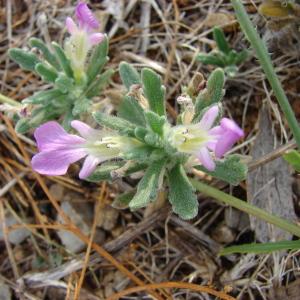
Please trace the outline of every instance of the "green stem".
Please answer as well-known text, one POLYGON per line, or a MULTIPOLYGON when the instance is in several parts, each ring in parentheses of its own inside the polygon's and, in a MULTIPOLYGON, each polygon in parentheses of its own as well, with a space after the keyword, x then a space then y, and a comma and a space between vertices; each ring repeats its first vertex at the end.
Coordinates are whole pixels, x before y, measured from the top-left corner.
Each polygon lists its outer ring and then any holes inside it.
POLYGON ((13 99, 6 96, 0 93, 0 102, 8 104, 14 106, 21 106, 21 104, 13 99))
POLYGON ((235 10, 238 21, 245 35, 250 42, 252 46, 255 50, 259 61, 278 101, 282 110, 284 113, 290 128, 294 136, 298 146, 300 149, 300 128, 295 116, 279 80, 276 74, 266 47, 264 43, 253 26, 247 13, 243 5, 240 0, 230 0, 235 10))
POLYGON ((196 190, 219 201, 245 212, 263 220, 297 236, 300 237, 300 226, 298 226, 277 216, 271 214, 257 207, 250 204, 235 197, 218 190, 218 189, 214 188, 195 179, 190 179, 190 181, 196 190))

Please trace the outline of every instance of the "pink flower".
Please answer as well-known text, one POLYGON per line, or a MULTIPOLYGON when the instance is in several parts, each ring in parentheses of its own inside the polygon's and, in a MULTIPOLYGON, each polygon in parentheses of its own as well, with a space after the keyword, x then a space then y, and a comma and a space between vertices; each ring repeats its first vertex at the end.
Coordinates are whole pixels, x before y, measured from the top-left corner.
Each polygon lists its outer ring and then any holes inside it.
POLYGON ((75 35, 81 32, 85 32, 88 36, 89 43, 92 45, 96 45, 100 43, 103 39, 104 38, 104 34, 100 33, 94 31, 99 29, 100 25, 98 21, 94 16, 91 11, 88 7, 86 3, 80 2, 79 3, 76 7, 76 12, 75 12, 78 23, 78 27, 71 17, 66 18, 66 25, 68 32, 72 35, 70 36, 75 35))
POLYGON ((93 129, 81 121, 72 121, 71 126, 79 132, 80 136, 67 133, 57 122, 51 121, 42 125, 36 129, 34 135, 40 152, 33 156, 32 161, 32 166, 35 171, 41 174, 53 176, 62 175, 66 174, 69 165, 85 157, 85 159, 79 175, 81 179, 87 178, 95 169, 98 164, 109 159, 120 157, 124 151, 127 151, 131 147, 138 146, 139 142, 130 138, 113 135, 107 136, 107 132, 93 129))
POLYGON ((212 171, 215 169, 215 161, 214 156, 218 159, 222 157, 244 134, 243 132, 235 122, 227 118, 221 119, 219 126, 213 126, 219 113, 219 109, 216 104, 205 112, 201 120, 196 124, 175 126, 172 130, 171 142, 177 149, 180 152, 191 154, 196 157, 207 170, 212 171))

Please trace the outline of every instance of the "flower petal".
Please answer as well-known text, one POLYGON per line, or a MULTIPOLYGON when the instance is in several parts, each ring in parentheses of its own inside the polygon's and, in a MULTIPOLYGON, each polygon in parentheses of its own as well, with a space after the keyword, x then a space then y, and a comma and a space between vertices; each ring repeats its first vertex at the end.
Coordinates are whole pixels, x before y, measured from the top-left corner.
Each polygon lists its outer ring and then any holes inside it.
POLYGON ((233 121, 229 119, 225 118, 224 117, 221 121, 221 127, 223 128, 224 132, 220 138, 219 137, 218 142, 215 149, 215 154, 217 158, 218 158, 222 157, 225 153, 231 149, 231 148, 240 138, 244 136, 244 134, 241 128, 233 121))
POLYGON ((98 44, 102 42, 104 38, 104 34, 100 33, 92 33, 94 34, 90 34, 89 37, 89 41, 92 46, 98 45, 98 44))
POLYGON ((100 162, 103 161, 99 158, 97 158, 91 155, 88 155, 84 161, 83 165, 79 174, 79 178, 82 179, 84 179, 91 175, 92 173, 100 162))
POLYGON ((211 155, 206 147, 201 147, 198 151, 196 155, 199 160, 201 163, 207 170, 212 171, 215 169, 215 163, 212 158, 211 155))
POLYGON ((32 163, 32 168, 37 172, 41 174, 53 176, 62 175, 66 174, 68 169, 69 165, 79 160, 87 155, 85 149, 81 148, 75 149, 65 149, 57 150, 43 151, 33 156, 31 163, 32 163))
POLYGON ((97 130, 90 127, 90 126, 83 122, 76 120, 75 120, 71 122, 71 125, 74 129, 78 131, 81 136, 85 139, 89 141, 95 141, 99 140, 105 136, 106 134, 107 136, 107 132, 102 130, 97 130))
POLYGON ((76 16, 79 22, 83 27, 87 27, 87 29, 98 29, 100 25, 96 18, 94 16, 90 9, 88 7, 86 3, 81 2, 77 5, 76 10, 76 16))
POLYGON ((64 148, 74 148, 74 146, 79 145, 85 143, 84 139, 78 136, 69 134, 56 122, 50 121, 40 126, 35 130, 34 134, 37 144, 39 151, 46 151, 64 148))
POLYGON ((201 129, 205 130, 209 130, 212 126, 219 113, 219 109, 218 105, 214 105, 205 112, 200 121, 198 124, 201 129))
POLYGON ((75 23, 71 17, 67 17, 66 20, 65 24, 67 29, 70 34, 74 34, 78 29, 77 25, 75 23))

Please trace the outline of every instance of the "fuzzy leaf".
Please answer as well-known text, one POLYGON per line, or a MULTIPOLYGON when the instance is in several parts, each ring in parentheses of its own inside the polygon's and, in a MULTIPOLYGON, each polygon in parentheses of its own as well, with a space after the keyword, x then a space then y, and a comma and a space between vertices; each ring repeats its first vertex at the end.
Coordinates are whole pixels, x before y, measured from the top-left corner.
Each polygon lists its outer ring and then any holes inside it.
POLYGON ((88 83, 89 83, 93 82, 97 75, 101 73, 102 69, 109 59, 107 55, 108 55, 109 42, 107 37, 106 35, 104 39, 101 43, 96 46, 92 54, 87 70, 88 83))
POLYGON ((165 88, 162 84, 160 76, 150 69, 146 68, 145 67, 142 71, 142 80, 144 93, 149 103, 150 109, 154 112, 161 116, 166 114, 165 113, 165 88))
POLYGON ((131 86, 137 84, 141 85, 141 79, 139 74, 135 68, 131 65, 126 62, 121 62, 119 66, 119 72, 123 83, 129 92, 131 86))
POLYGON ((213 36, 216 43, 220 51, 226 54, 228 54, 231 50, 231 49, 225 37, 223 30, 217 27, 214 27, 213 32, 213 36))
POLYGON ((52 100, 62 95, 63 95, 61 91, 57 89, 51 89, 49 90, 43 91, 35 93, 34 94, 34 95, 23 100, 22 103, 27 104, 41 104, 45 102, 51 102, 51 100, 52 100))
POLYGON ((33 53, 25 51, 21 49, 15 48, 13 48, 8 51, 8 53, 10 58, 14 61, 19 64, 22 69, 27 70, 34 71, 35 69, 36 64, 39 63, 39 60, 37 56, 33 53))
POLYGON ((160 160, 162 161, 157 161, 150 165, 147 169, 143 177, 140 181, 137 187, 137 191, 135 195, 131 201, 130 200, 129 206, 131 210, 135 210, 145 206, 151 201, 155 200, 158 191, 159 185, 160 180, 164 173, 165 168, 165 160, 160 160))
POLYGON ((124 96, 122 102, 119 107, 118 112, 118 116, 135 124, 141 126, 145 126, 146 124, 144 113, 144 110, 134 98, 129 96, 124 96))
POLYGON ((31 38, 29 41, 30 46, 39 49, 43 55, 44 59, 56 69, 59 70, 61 69, 59 64, 55 56, 49 49, 45 43, 40 39, 36 38, 31 38))
POLYGON ((298 172, 300 172, 300 152, 296 150, 292 150, 283 155, 283 158, 298 172))
POLYGON ((105 127, 112 128, 110 129, 116 130, 120 132, 130 132, 134 130, 135 126, 131 123, 124 119, 114 116, 109 115, 101 112, 97 112, 93 114, 93 116, 96 122, 105 127))
POLYGON ((166 117, 164 116, 160 116, 155 113, 151 111, 149 111, 145 113, 145 115, 146 119, 149 126, 152 130, 154 132, 161 136, 163 135, 163 132, 164 126, 166 122, 166 117))
POLYGON ((247 166, 240 161, 240 156, 238 155, 230 155, 223 161, 217 161, 216 163, 216 167, 214 171, 207 171, 204 167, 200 166, 195 167, 200 170, 204 171, 210 175, 217 178, 229 183, 233 185, 237 185, 242 181, 246 179, 247 171, 248 171, 247 166))
POLYGON ((27 132, 31 129, 32 126, 30 124, 30 119, 26 118, 23 118, 18 120, 15 126, 15 131, 20 134, 23 134, 27 132))
POLYGON ((130 150, 130 152, 128 152, 124 153, 122 157, 126 160, 136 160, 142 163, 149 163, 151 156, 151 155, 155 149, 156 148, 151 147, 147 145, 142 145, 144 146, 136 147, 130 150))
POLYGON ((196 100, 195 107, 195 116, 198 117, 198 116, 201 112, 201 110, 215 103, 217 103, 221 101, 224 94, 224 90, 223 89, 225 81, 224 71, 220 68, 214 70, 210 75, 207 82, 207 86, 198 96, 196 100))
POLYGON ((73 71, 70 64, 70 60, 66 57, 64 50, 55 42, 52 42, 52 45, 54 49, 56 58, 57 58, 61 67, 65 73, 68 77, 73 78, 73 71))
POLYGON ((60 73, 55 81, 55 87, 58 89, 63 93, 67 93, 73 91, 74 87, 73 82, 74 84, 74 80, 71 78, 67 77, 64 73, 60 73))
POLYGON ((57 79, 58 75, 57 71, 51 66, 44 63, 37 63, 35 67, 35 71, 40 75, 43 80, 43 81, 47 82, 51 82, 53 83, 57 79))
POLYGON ((214 65, 220 67, 225 67, 225 64, 223 60, 219 57, 218 57, 213 53, 208 54, 202 53, 204 54, 200 53, 202 54, 198 54, 197 59, 199 61, 203 63, 203 64, 207 64, 214 65))
POLYGON ((112 69, 108 69, 100 75, 99 76, 99 77, 95 79, 89 87, 87 93, 86 91, 86 96, 89 98, 99 95, 99 94, 108 84, 111 78, 114 73, 114 70, 112 69))
POLYGON ((112 203, 111 206, 117 209, 127 209, 131 200, 132 200, 137 190, 133 189, 129 191, 121 194, 117 196, 116 197, 112 203))
POLYGON ((247 49, 243 49, 243 50, 237 53, 235 60, 235 64, 237 65, 241 64, 248 59, 248 58, 250 54, 248 50, 247 49))
POLYGON ((197 215, 198 211, 198 204, 197 197, 191 184, 188 179, 184 169, 181 164, 177 164, 173 169, 171 169, 168 175, 169 183, 169 200, 172 206, 174 212, 184 219, 192 219, 197 215))
POLYGON ((85 97, 83 97, 76 99, 76 101, 74 102, 74 106, 72 110, 72 112, 73 116, 77 116, 85 112, 87 112, 91 104, 91 100, 85 97))

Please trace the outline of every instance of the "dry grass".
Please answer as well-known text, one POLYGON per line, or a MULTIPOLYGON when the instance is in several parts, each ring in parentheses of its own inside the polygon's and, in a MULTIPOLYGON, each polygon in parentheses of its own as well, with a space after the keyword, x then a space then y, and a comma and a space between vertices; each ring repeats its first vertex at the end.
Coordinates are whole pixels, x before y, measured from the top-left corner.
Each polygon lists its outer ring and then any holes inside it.
MULTIPOLYGON (((5 282, 12 290, 17 299, 119 299, 112 294, 122 291, 122 299, 231 299, 226 293, 237 299, 267 299, 269 294, 275 296, 280 286, 287 286, 299 276, 299 252, 277 255, 233 255, 223 259, 216 255, 221 246, 233 243, 252 242, 253 238, 246 215, 235 213, 235 218, 241 218, 246 225, 242 228, 231 224, 226 217, 231 210, 199 195, 200 211, 198 218, 188 223, 180 220, 164 208, 147 212, 150 217, 144 219, 142 211, 132 213, 127 210, 120 210, 118 217, 111 221, 110 229, 102 229, 105 236, 100 245, 96 242, 98 233, 96 229, 99 216, 107 213, 107 207, 119 192, 134 184, 133 179, 113 183, 91 184, 77 180, 76 166, 65 177, 43 177, 31 171, 29 158, 36 150, 31 136, 21 136, 16 134, 8 117, 1 115, 0 134, 0 216, 4 237, 0 244, 0 280, 5 282), (68 193, 70 202, 87 204, 95 210, 90 223, 92 230, 90 236, 85 235, 62 210, 60 204, 68 193), (72 254, 62 245, 56 233, 62 229, 70 231, 87 245, 80 254, 72 254), (19 245, 9 243, 8 233, 18 228, 27 228, 30 232, 29 237, 19 245), (18 221, 18 225, 6 226, 4 219, 5 213, 10 213, 18 221), (53 185, 63 187, 63 196, 56 194, 53 185), (59 214, 65 223, 58 223, 55 217, 59 214), (201 289, 207 293, 201 293, 199 285, 208 287, 201 289)), ((152 68, 162 75, 167 88, 168 110, 172 118, 176 117, 177 106, 174 100, 180 95, 180 86, 188 84, 193 74, 198 70, 208 75, 213 67, 200 65, 195 59, 197 52, 206 52, 215 46, 207 17, 220 12, 227 18, 226 33, 231 45, 238 49, 247 44, 234 19, 229 1, 163 0, 140 1, 136 0, 112 1, 91 1, 92 7, 102 21, 103 28, 110 37, 110 66, 116 68, 121 60, 125 60, 140 68, 146 66, 152 68)), ((41 87, 41 80, 30 73, 21 71, 8 59, 6 52, 9 47, 26 47, 26 43, 31 36, 39 37, 48 42, 52 40, 62 41, 64 34, 63 26, 65 17, 73 12, 71 1, 53 0, 38 1, 8 0, 3 2, 0 8, 0 37, 1 93, 20 101, 41 87)), ((291 138, 256 59, 252 58, 244 64, 238 77, 227 81, 225 100, 225 113, 240 121, 248 138, 234 150, 246 155, 258 130, 255 126, 259 109, 263 101, 267 101, 272 109, 274 126, 278 129, 279 142, 283 144, 291 138)), ((273 61, 290 100, 299 118, 299 61, 295 53, 283 53, 279 51, 273 54, 273 61)), ((114 105, 118 105, 123 91, 116 75, 113 83, 98 100, 112 101, 114 105)), ((257 14, 256 8, 260 1, 245 1, 252 18, 261 32, 265 32, 265 20, 257 14)), ((221 182, 212 181, 219 188, 243 198, 247 197, 245 184, 232 188, 221 182)))

